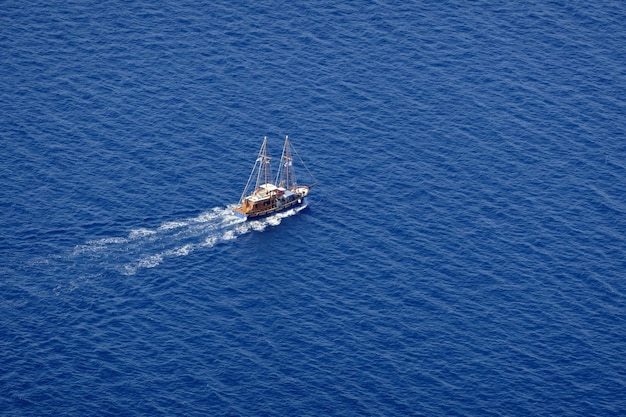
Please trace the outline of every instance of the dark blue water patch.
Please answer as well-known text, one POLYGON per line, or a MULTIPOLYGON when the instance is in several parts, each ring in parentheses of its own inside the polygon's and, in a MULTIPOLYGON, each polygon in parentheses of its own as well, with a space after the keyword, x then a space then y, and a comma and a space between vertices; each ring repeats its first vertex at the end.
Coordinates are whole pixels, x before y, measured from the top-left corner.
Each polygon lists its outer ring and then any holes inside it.
POLYGON ((492 3, 427 5, 416 2, 346 5, 317 1, 305 4, 273 2, 252 5, 115 3, 28 5, 5 2, 0 18, 0 47, 5 64, 0 68, 0 155, 0 218, 2 365, 0 407, 11 415, 159 415, 623 415, 624 410, 623 360, 625 239, 624 160, 625 93, 623 6, 612 2, 525 5, 492 3), (232 216, 229 208, 238 200, 262 138, 267 135, 275 157, 288 134, 319 181, 305 210, 246 224, 232 216))

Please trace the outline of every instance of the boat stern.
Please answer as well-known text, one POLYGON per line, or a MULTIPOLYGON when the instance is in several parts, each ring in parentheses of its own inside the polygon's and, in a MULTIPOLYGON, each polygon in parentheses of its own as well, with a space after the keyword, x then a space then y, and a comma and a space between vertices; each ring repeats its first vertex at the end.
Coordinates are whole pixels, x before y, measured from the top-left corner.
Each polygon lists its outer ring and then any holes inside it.
POLYGON ((232 212, 237 217, 242 219, 247 220, 247 216, 248 217, 246 213, 244 213, 241 207, 235 207, 232 212))

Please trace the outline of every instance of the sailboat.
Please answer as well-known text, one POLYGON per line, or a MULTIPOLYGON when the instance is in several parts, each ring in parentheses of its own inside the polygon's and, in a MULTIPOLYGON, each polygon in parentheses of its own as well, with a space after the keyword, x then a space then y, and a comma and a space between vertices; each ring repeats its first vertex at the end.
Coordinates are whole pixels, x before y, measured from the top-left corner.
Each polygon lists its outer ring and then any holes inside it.
POLYGON ((286 136, 276 177, 272 179, 271 164, 271 159, 268 155, 267 148, 267 136, 263 141, 253 168, 238 204, 233 210, 235 215, 246 220, 266 216, 278 212, 304 205, 310 190, 316 183, 314 178, 286 136), (293 156, 295 153, 302 165, 307 171, 313 182, 307 185, 298 184, 297 182, 293 156), (254 190, 251 189, 254 181, 254 190))

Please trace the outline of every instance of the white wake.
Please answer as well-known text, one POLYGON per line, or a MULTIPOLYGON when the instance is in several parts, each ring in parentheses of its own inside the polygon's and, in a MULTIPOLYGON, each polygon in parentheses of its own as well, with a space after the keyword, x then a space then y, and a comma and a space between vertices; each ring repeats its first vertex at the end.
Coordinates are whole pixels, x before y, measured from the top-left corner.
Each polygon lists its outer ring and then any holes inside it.
POLYGON ((296 208, 257 220, 245 221, 233 215, 231 207, 216 207, 195 217, 168 221, 155 228, 139 228, 132 230, 124 237, 109 237, 91 241, 75 247, 70 257, 75 258, 87 257, 94 261, 117 270, 126 275, 132 275, 145 268, 154 268, 171 258, 185 256, 197 251, 210 248, 220 243, 232 240, 252 231, 260 232, 269 227, 276 226, 285 218, 295 214, 307 206, 303 205, 296 208))

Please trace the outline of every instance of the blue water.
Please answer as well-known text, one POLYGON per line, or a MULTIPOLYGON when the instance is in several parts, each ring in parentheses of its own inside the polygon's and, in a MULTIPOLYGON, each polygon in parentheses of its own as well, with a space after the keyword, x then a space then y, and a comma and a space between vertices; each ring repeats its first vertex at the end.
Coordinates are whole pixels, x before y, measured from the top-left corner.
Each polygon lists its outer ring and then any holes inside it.
POLYGON ((626 3, 617 1, 341 2, 318 0, 304 2, 86 1, 30 2, 7 0, 0 10, 0 415, 337 416, 626 416, 626 3), (227 208, 238 200, 263 137, 268 135, 270 150, 276 157, 287 133, 318 181, 305 210, 242 224, 227 208))

